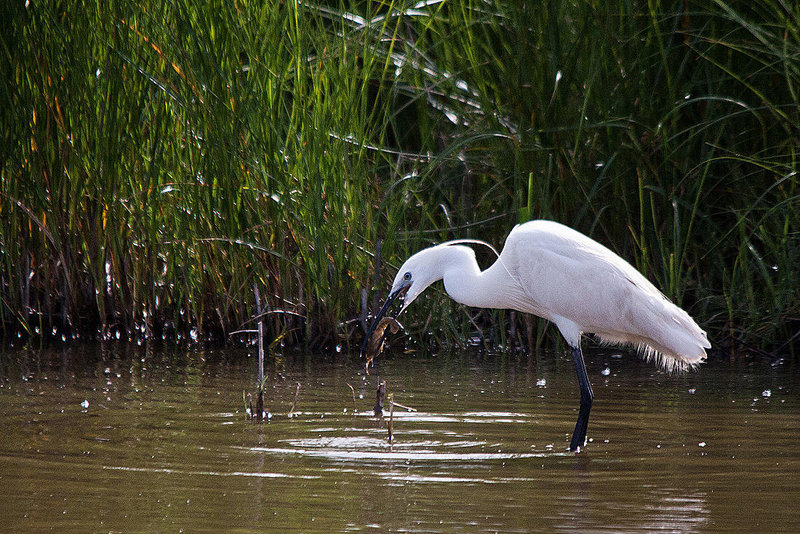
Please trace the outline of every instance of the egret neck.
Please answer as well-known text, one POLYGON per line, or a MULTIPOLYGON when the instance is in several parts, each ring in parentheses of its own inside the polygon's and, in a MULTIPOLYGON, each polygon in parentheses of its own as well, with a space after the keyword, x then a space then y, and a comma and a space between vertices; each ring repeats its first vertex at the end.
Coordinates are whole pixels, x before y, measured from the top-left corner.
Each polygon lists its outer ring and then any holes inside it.
POLYGON ((481 272, 472 248, 456 245, 441 247, 443 270, 443 281, 447 294, 456 301, 467 306, 474 307, 508 309, 525 309, 524 296, 524 290, 503 265, 499 258, 492 266, 481 272))

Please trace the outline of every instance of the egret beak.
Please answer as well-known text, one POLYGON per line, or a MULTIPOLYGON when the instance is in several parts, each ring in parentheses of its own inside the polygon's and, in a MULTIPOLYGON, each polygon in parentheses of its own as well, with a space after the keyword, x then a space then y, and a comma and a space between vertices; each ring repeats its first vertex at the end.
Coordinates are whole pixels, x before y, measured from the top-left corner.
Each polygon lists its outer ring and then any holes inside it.
POLYGON ((409 280, 404 282, 395 291, 391 293, 376 316, 374 318, 365 336, 361 349, 361 356, 363 356, 370 338, 377 325, 379 324, 381 319, 385 316, 389 308, 398 296, 403 295, 407 292, 410 287, 412 282, 409 280))

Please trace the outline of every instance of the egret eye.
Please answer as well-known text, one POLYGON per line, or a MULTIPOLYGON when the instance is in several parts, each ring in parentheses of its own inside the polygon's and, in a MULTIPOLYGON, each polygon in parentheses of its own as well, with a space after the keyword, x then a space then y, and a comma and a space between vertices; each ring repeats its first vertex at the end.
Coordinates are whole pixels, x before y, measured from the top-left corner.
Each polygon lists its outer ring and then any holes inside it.
POLYGON ((410 280, 411 280, 412 276, 410 272, 406 272, 403 276, 403 280, 407 281, 410 280))

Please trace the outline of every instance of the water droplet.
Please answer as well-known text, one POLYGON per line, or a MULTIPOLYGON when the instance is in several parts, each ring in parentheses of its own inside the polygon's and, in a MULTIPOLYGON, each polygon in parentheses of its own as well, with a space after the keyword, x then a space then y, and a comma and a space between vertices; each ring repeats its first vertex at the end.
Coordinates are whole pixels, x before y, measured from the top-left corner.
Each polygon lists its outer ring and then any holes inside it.
POLYGON ((696 388, 692 387, 694 388, 690 388, 688 391, 689 394, 694 394, 696 392, 696 388))
POLYGON ((770 397, 771 395, 771 390, 769 389, 764 389, 766 390, 762 391, 762 397, 770 397))
POLYGON ((609 367, 605 367, 602 371, 601 374, 604 376, 609 376, 611 373, 611 371, 609 367))
POLYGON ((706 446, 706 442, 702 441, 703 442, 699 442, 698 445, 700 447, 704 447, 706 446))
POLYGON ((85 409, 87 409, 89 406, 89 401, 87 400, 85 400, 81 402, 81 407, 85 409))
POLYGON ((546 380, 545 378, 541 378, 537 380, 536 385, 540 387, 542 387, 546 386, 546 380))

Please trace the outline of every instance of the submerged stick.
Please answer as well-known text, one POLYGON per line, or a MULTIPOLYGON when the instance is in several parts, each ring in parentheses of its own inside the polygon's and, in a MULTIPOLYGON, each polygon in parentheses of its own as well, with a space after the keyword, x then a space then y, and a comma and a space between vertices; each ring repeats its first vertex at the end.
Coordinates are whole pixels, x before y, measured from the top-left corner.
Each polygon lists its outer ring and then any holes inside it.
POLYGON ((356 398, 354 387, 349 383, 347 383, 348 386, 351 390, 353 406, 352 411, 354 414, 357 413, 356 398))
POLYGON ((390 415, 388 425, 388 440, 391 446, 393 442, 393 408, 394 404, 393 399, 393 393, 390 393, 388 397, 389 401, 390 408, 390 415))
POLYGON ((257 420, 262 422, 264 411, 264 401, 263 397, 265 381, 264 372, 264 364, 263 321, 259 321, 258 326, 258 377, 257 400, 257 420))
POLYGON ((294 412, 297 404, 299 393, 301 387, 301 383, 297 382, 295 395, 291 409, 288 415, 289 419, 290 418, 294 417, 294 412))
POLYGON ((417 409, 407 406, 401 404, 393 401, 390 402, 392 402, 392 406, 396 406, 411 412, 417 412, 417 409))
MULTIPOLYGON (((256 420, 260 422, 264 420, 264 403, 263 394, 265 382, 264 369, 264 322, 262 318, 257 325, 258 347, 257 387, 256 416, 256 420)), ((257 314, 261 314, 260 294, 257 284, 253 283, 253 287, 257 314)))

